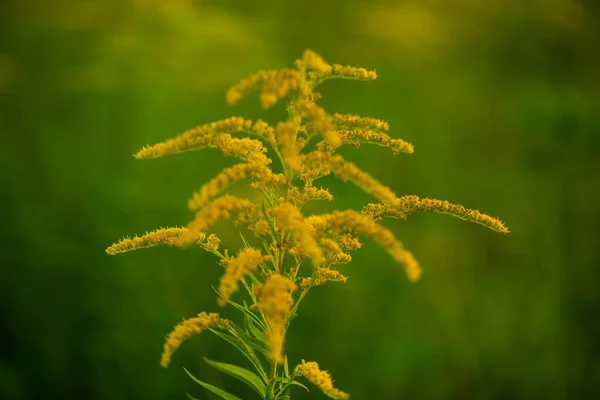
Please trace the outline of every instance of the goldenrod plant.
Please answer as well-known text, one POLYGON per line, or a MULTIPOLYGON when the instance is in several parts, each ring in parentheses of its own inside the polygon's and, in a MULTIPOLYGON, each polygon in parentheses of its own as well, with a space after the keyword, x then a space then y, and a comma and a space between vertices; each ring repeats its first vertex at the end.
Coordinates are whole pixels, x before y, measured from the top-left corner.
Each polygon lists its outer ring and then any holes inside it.
MULTIPOLYGON (((389 230, 379 223, 384 217, 405 219, 410 213, 427 211, 452 215, 484 226, 501 233, 509 233, 502 222, 480 212, 447 202, 410 195, 399 197, 390 189, 336 152, 341 146, 371 144, 389 148, 395 153, 413 153, 414 149, 410 143, 388 136, 388 123, 379 119, 327 112, 316 102, 321 96, 314 90, 327 79, 374 80, 377 76, 374 71, 328 63, 312 50, 306 50, 292 68, 263 71, 244 79, 227 92, 226 100, 231 106, 253 92, 258 92, 261 106, 267 109, 283 99, 287 104, 288 119, 272 126, 261 120, 251 121, 238 116, 199 126, 163 142, 145 147, 135 154, 135 159, 148 159, 190 151, 215 148, 241 162, 225 169, 193 194, 187 205, 196 215, 186 227, 162 228, 138 237, 122 239, 105 250, 110 255, 159 245, 199 247, 215 255, 223 273, 215 290, 219 307, 232 306, 241 313, 239 322, 222 318, 216 313, 203 312, 176 325, 165 341, 160 364, 167 368, 174 353, 187 339, 204 331, 210 331, 237 349, 246 357, 254 371, 235 365, 204 359, 213 367, 242 381, 255 391, 261 399, 290 399, 292 386, 306 389, 300 378, 314 385, 332 399, 347 399, 350 395, 334 387, 331 375, 315 362, 302 361, 290 369, 284 346, 290 323, 298 313, 299 305, 312 288, 330 282, 347 282, 336 266, 351 262, 351 253, 362 246, 359 237, 373 240, 386 250, 394 261, 403 266, 410 281, 417 281, 421 275, 421 269, 416 259, 389 230), (317 185, 317 180, 331 174, 344 181, 349 181, 376 199, 360 211, 348 210, 305 216, 302 210, 309 201, 333 199, 328 189, 317 185), (208 231, 216 221, 234 217, 234 224, 243 228, 241 235, 244 247, 236 252, 219 249, 220 240, 208 231), (258 192, 258 201, 229 195, 226 190, 239 181, 249 182, 249 186, 258 192), (279 162, 280 170, 276 172, 268 155, 267 146, 279 162), (239 288, 246 294, 246 300, 237 300, 239 288)), ((223 399, 231 400, 239 398, 190 375, 194 380, 223 399)))

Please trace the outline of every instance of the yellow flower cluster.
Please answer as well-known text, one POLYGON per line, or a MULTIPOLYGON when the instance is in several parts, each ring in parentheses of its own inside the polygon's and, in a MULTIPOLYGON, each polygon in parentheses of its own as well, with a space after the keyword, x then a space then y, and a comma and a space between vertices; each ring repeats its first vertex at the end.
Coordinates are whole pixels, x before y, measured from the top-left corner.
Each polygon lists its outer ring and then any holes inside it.
POLYGON ((332 66, 325 62, 322 57, 318 54, 311 50, 308 49, 304 51, 302 59, 296 61, 296 65, 298 69, 302 69, 304 67, 315 71, 321 74, 329 74, 332 70, 332 66))
POLYGON ((247 199, 243 199, 229 195, 225 195, 214 200, 204 205, 204 207, 197 212, 193 221, 188 226, 187 232, 181 236, 180 241, 182 245, 190 243, 198 233, 206 230, 217 221, 221 219, 227 219, 233 214, 237 214, 239 223, 248 223, 254 219, 253 215, 256 206, 255 203, 247 199))
POLYGON ((418 280, 422 272, 416 260, 412 254, 404 248, 400 242, 396 239, 391 231, 379 225, 370 217, 352 210, 336 211, 332 213, 313 216, 305 219, 306 223, 314 227, 316 235, 322 237, 330 233, 337 234, 342 234, 346 233, 359 234, 371 238, 387 250, 396 261, 403 264, 409 280, 414 281, 418 280))
POLYGON ((328 264, 345 264, 351 262, 351 256, 343 251, 338 243, 331 239, 327 238, 323 238, 319 241, 322 248, 328 251, 328 264))
POLYGON ((301 364, 296 367, 296 371, 303 376, 310 382, 321 390, 324 394, 333 399, 338 399, 342 400, 347 399, 351 396, 346 393, 334 387, 332 378, 329 372, 320 370, 319 365, 315 362, 307 362, 303 359, 301 364))
POLYGON ((269 215, 274 218, 279 229, 289 231, 292 235, 301 254, 307 255, 312 261, 314 265, 320 265, 322 257, 322 252, 312 234, 310 227, 305 223, 301 212, 294 205, 284 202, 268 211, 269 215))
POLYGON ((230 323, 229 320, 220 318, 219 314, 202 312, 193 318, 185 319, 172 330, 165 341, 161 358, 161 365, 166 368, 170 363, 172 354, 178 349, 183 342, 193 336, 198 334, 207 329, 212 328, 227 329, 230 323))
POLYGON ((433 212, 450 215, 472 222, 479 224, 501 233, 509 233, 508 228, 499 220, 476 210, 468 209, 463 206, 450 203, 442 200, 422 198, 413 195, 409 196, 405 196, 395 199, 388 203, 372 204, 368 204, 362 212, 376 219, 380 219, 384 217, 400 218, 405 219, 410 213, 417 212, 433 212))
POLYGON ((354 236, 350 234, 341 234, 343 235, 338 235, 337 240, 339 244, 342 249, 347 251, 356 250, 360 249, 362 247, 362 243, 354 236))
POLYGON ((324 283, 328 281, 333 281, 346 282, 347 278, 338 271, 331 269, 327 267, 321 267, 316 269, 314 275, 314 279, 311 277, 303 278, 300 284, 301 289, 306 289, 310 287, 322 285, 324 283))
POLYGON ((231 117, 226 119, 195 127, 175 137, 154 145, 144 147, 133 156, 137 159, 157 158, 165 155, 174 154, 186 151, 208 148, 209 147, 214 147, 213 140, 218 133, 227 132, 231 133, 240 131, 246 127, 251 127, 251 122, 247 121, 240 117, 231 117))
POLYGON ((250 307, 264 314, 269 331, 267 333, 267 339, 270 351, 269 358, 278 363, 283 363, 284 359, 283 354, 283 344, 284 340, 283 333, 287 319, 289 313, 294 301, 290 294, 297 289, 297 285, 288 278, 276 273, 269 275, 264 284, 254 286, 254 295, 258 298, 258 302, 250 307))
MULTIPOLYGON (((375 144, 384 147, 391 148, 394 154, 405 153, 413 153, 414 149, 413 145, 400 139, 393 139, 387 134, 369 130, 339 130, 338 133, 342 144, 348 144, 357 147, 364 143, 371 144, 375 144)), ((317 149, 322 150, 327 150, 327 143, 322 142, 317 145, 317 149)))
POLYGON ((228 91, 226 95, 226 100, 229 105, 234 105, 241 99, 246 96, 255 91, 260 91, 259 99, 262 107, 266 109, 272 106, 280 99, 286 96, 290 90, 297 88, 300 78, 300 74, 298 70, 285 68, 277 70, 261 71, 242 80, 228 91))
POLYGON ((256 187, 267 187, 285 184, 285 177, 281 174, 273 174, 269 168, 265 164, 258 162, 240 163, 224 169, 218 175, 202 186, 200 190, 194 194, 188 205, 192 211, 196 211, 206 204, 210 199, 216 196, 235 183, 248 178, 253 179, 256 187))
POLYGON ((317 188, 311 185, 306 185, 302 190, 302 192, 295 186, 290 189, 289 193, 290 201, 298 207, 300 207, 309 201, 316 200, 331 200, 334 198, 331 194, 327 189, 321 188, 317 188))
POLYGON ((297 171, 302 167, 298 155, 299 151, 296 140, 297 134, 300 128, 300 123, 299 119, 296 119, 278 123, 275 129, 275 134, 279 145, 281 149, 281 153, 285 161, 290 167, 292 170, 297 171))
POLYGON ((223 307, 227 304, 227 300, 238 290, 238 282, 246 275, 258 269, 258 267, 268 261, 270 257, 268 256, 263 256, 260 251, 252 248, 245 248, 240 251, 236 257, 229 260, 227 264, 226 269, 220 280, 218 291, 221 297, 217 299, 219 305, 223 307))
POLYGON ((378 119, 367 117, 362 117, 350 114, 344 114, 334 113, 332 116, 333 121, 339 129, 353 129, 372 130, 378 132, 386 132, 389 128, 389 124, 386 122, 378 119))
MULTIPOLYGON (((139 249, 152 247, 164 244, 171 246, 178 246, 180 237, 188 232, 186 228, 171 227, 169 228, 161 228, 145 234, 140 237, 136 236, 132 238, 124 238, 110 246, 105 250, 108 254, 112 255, 139 249)), ((189 239, 191 239, 190 243, 194 241, 199 244, 203 242, 206 238, 206 235, 202 232, 198 232, 189 239)))

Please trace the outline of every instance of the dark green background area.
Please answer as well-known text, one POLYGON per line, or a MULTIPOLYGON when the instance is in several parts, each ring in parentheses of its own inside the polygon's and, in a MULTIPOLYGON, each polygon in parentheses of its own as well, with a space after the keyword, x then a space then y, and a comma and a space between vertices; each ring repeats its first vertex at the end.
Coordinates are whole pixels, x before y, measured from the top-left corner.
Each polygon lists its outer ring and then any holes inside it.
MULTIPOLYGON (((253 394, 203 363, 202 356, 223 361, 245 363, 223 342, 207 333, 191 340, 178 351, 169 370, 158 366, 163 339, 176 322, 202 311, 219 311, 212 288, 221 273, 214 257, 195 249, 157 248, 111 257, 103 249, 119 238, 163 226, 187 224, 191 216, 185 205, 190 195, 231 161, 212 151, 189 153, 152 161, 135 161, 131 155, 144 145, 163 140, 196 125, 234 115, 275 122, 286 114, 282 104, 263 112, 253 96, 231 110, 223 101, 226 88, 257 69, 288 66, 309 47, 329 61, 376 69, 380 78, 374 82, 330 81, 322 86, 323 104, 330 112, 354 113, 389 120, 392 135, 414 143, 416 154, 396 156, 380 147, 347 148, 342 153, 398 193, 445 199, 501 218, 512 230, 508 236, 446 216, 420 214, 403 221, 384 222, 420 261, 425 271, 420 282, 412 285, 385 252, 369 241, 341 271, 350 278, 345 285, 332 283, 312 291, 288 335, 287 351, 292 363, 314 359, 333 374, 337 386, 359 399, 583 399, 600 392, 600 303, 598 294, 600 227, 600 42, 598 2, 577 0, 277 1, 130 1, 17 0, 0 2, 0 205, 2 210, 0 296, 0 399, 182 399, 186 391, 201 399, 213 398, 186 377, 181 367, 248 400, 253 394)), ((348 208, 359 209, 371 199, 349 184, 326 180, 336 200, 309 208, 309 213, 348 208)), ((241 242, 230 222, 215 227, 224 247, 236 249, 241 242)), ((325 398, 315 390, 309 394, 297 390, 294 399, 325 398)), ((230 309, 222 314, 238 318, 230 309)))

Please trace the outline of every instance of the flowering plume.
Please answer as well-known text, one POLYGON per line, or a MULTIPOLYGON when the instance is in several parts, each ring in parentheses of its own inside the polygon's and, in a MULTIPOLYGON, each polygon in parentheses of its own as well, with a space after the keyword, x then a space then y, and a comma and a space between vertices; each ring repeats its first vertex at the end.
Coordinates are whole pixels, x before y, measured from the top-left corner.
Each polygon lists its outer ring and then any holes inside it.
MULTIPOLYGON (((210 365, 241 380, 255 390, 264 399, 289 399, 289 390, 299 377, 304 377, 333 399, 347 399, 349 395, 334 387, 330 373, 320 370, 317 363, 302 361, 290 375, 284 348, 286 332, 302 300, 312 288, 330 282, 346 282, 346 276, 336 269, 338 265, 351 263, 351 252, 361 249, 360 237, 377 242, 390 256, 390 260, 403 266, 410 281, 418 280, 422 272, 416 257, 380 222, 386 217, 404 219, 414 212, 432 212, 451 215, 503 233, 509 233, 501 221, 478 211, 444 201, 408 195, 399 197, 391 188, 336 152, 342 146, 375 145, 389 149, 395 154, 411 154, 415 150, 411 142, 391 136, 389 124, 382 119, 348 114, 330 113, 319 104, 318 86, 330 79, 372 81, 378 77, 374 70, 329 63, 314 51, 308 50, 289 68, 260 71, 241 80, 226 93, 226 103, 233 105, 256 92, 262 108, 270 108, 284 101, 289 118, 272 125, 264 121, 233 117, 198 126, 165 141, 144 147, 134 155, 136 159, 150 159, 174 154, 211 148, 237 160, 237 164, 225 168, 193 193, 188 201, 188 209, 194 214, 186 227, 162 228, 138 237, 125 238, 105 249, 109 255, 161 245, 174 246, 197 246, 217 256, 224 271, 217 288, 219 306, 230 304, 244 314, 244 328, 213 313, 202 313, 177 325, 166 339, 160 364, 166 367, 176 349, 188 338, 207 329, 236 347, 254 366, 256 374, 237 366, 209 361, 210 365), (317 180, 330 175, 351 183, 375 199, 360 211, 339 210, 317 215, 304 215, 304 205, 315 200, 331 200, 333 195, 328 189, 318 185, 317 180), (220 240, 209 232, 213 225, 231 217, 240 228, 244 248, 236 253, 219 249, 220 240), (255 192, 255 196, 240 198, 227 193, 232 187, 246 183, 255 192), (240 303, 235 299, 242 286, 248 299, 240 303), (271 367, 267 374, 260 359, 264 356, 271 367), (249 232, 253 235, 248 240, 243 236, 249 232), (275 164, 269 155, 278 158, 275 164)), ((195 379, 206 388, 222 396, 226 392, 195 379)))

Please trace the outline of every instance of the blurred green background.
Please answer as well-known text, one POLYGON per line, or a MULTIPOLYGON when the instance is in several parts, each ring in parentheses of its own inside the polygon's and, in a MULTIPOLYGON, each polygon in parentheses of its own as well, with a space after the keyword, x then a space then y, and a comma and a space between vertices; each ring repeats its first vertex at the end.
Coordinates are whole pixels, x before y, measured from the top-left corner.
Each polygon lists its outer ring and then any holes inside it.
MULTIPOLYGON (((212 398, 183 374, 182 365, 203 379, 251 400, 253 394, 203 364, 201 356, 231 362, 244 361, 218 338, 204 334, 184 344, 167 371, 158 366, 163 339, 176 322, 204 310, 218 311, 211 287, 221 274, 213 256, 194 250, 156 248, 110 258, 103 249, 120 237, 164 226, 185 224, 191 217, 185 205, 190 194, 232 161, 210 150, 150 161, 135 161, 131 155, 142 146, 168 138, 196 125, 234 115, 277 121, 285 114, 282 104, 265 113, 251 97, 232 110, 225 105, 224 91, 239 79, 259 69, 288 66, 309 47, 329 61, 376 69, 380 77, 375 83, 332 81, 322 85, 323 105, 331 112, 354 113, 389 120, 392 134, 414 143, 416 154, 395 156, 380 147, 346 148, 343 153, 399 193, 446 199, 502 218, 513 232, 507 236, 446 216, 421 214, 386 223, 418 258, 426 271, 419 283, 410 284, 388 255, 370 241, 342 271, 350 277, 346 285, 332 284, 313 290, 290 333, 287 348, 291 361, 317 360, 354 399, 587 399, 600 392, 600 306, 599 287, 600 201, 600 3, 594 0, 464 0, 314 1, 4 0, 0 4, 0 176, 3 219, 0 288, 0 399, 182 399, 186 391, 201 399, 212 398)), ((336 199, 308 210, 316 213, 337 208, 359 208, 370 199, 353 187, 327 180, 336 199)), ((240 245, 235 229, 225 222, 216 228, 226 248, 240 245)), ((294 399, 325 398, 314 389, 310 395, 297 390, 294 399)))

